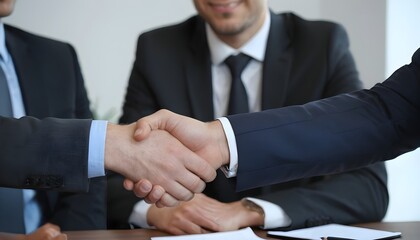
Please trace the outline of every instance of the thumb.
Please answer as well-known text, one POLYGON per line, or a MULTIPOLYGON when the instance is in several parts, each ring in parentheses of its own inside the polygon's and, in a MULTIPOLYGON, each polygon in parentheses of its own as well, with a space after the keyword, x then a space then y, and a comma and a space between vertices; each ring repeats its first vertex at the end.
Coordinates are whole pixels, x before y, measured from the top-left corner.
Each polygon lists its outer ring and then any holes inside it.
POLYGON ((149 135, 151 131, 159 129, 160 130, 168 130, 167 127, 167 123, 170 119, 171 114, 174 114, 168 110, 162 109, 148 116, 144 117, 140 119, 136 122, 136 129, 134 133, 134 139, 137 141, 141 141, 147 138, 149 135))

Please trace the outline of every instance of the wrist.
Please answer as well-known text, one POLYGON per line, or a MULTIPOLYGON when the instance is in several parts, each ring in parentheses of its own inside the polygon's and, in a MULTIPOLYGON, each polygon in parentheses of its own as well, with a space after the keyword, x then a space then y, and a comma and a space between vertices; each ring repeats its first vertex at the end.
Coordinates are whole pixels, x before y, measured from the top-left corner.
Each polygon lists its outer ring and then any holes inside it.
POLYGON ((155 222, 160 220, 159 219, 159 218, 162 219, 162 217, 159 213, 161 209, 157 207, 155 206, 157 205, 152 204, 149 208, 146 214, 146 218, 147 222, 148 225, 153 227, 156 226, 155 222))
POLYGON ((129 125, 125 125, 109 124, 108 122, 105 144, 104 165, 106 169, 119 173, 123 175, 131 180, 137 180, 130 178, 134 177, 130 175, 128 169, 131 164, 131 160, 127 153, 130 152, 130 142, 132 137, 131 130, 132 127, 129 125))
POLYGON ((115 159, 113 156, 115 151, 114 144, 115 131, 117 127, 115 124, 112 124, 108 123, 107 126, 106 136, 105 143, 104 163, 105 169, 115 171, 115 162, 114 164, 115 159))

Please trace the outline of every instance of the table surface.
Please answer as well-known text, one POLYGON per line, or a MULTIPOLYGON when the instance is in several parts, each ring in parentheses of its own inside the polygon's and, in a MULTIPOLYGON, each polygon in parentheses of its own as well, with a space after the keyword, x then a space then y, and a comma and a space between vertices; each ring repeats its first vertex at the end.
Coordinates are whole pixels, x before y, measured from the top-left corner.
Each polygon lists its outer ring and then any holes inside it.
MULTIPOLYGON (((117 240, 121 239, 128 240, 149 240, 155 236, 163 236, 168 235, 160 231, 154 230, 134 229, 136 230, 115 230, 93 231, 89 231, 67 232, 69 240, 80 240, 85 239, 94 240, 99 239, 108 240, 117 240)), ((402 232, 402 239, 407 240, 416 240, 420 239, 420 222, 383 222, 381 223, 377 223, 359 224, 354 226, 356 226, 389 231, 398 232, 402 232)), ((265 231, 254 229, 257 235, 265 239, 279 239, 277 238, 272 238, 268 237, 265 231)))
MULTIPOLYGON (((167 234, 157 230, 136 229, 134 230, 106 230, 84 231, 70 231, 66 232, 69 240, 149 240, 153 237, 158 236, 167 236, 167 234)), ((358 226, 368 228, 397 232, 402 232, 402 238, 398 239, 411 240, 416 240, 420 239, 420 222, 383 222, 379 223, 375 223, 359 224, 353 226, 358 226)), ((0 234, 0 240, 18 240, 23 239, 22 236, 15 235, 11 234, 0 234)), ((267 236, 266 232, 258 229, 254 229, 254 232, 259 236, 265 239, 280 239, 278 238, 271 238, 267 236)))

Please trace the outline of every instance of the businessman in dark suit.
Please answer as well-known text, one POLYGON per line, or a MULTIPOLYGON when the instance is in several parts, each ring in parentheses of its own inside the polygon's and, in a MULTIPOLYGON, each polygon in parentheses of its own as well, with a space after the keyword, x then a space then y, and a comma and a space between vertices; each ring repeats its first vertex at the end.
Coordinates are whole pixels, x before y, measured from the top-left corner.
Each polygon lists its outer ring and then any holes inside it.
MULTIPOLYGON (((223 81, 228 70, 223 61, 226 47, 233 53, 240 51, 254 57, 243 72, 252 80, 245 84, 250 100, 249 105, 250 111, 256 111, 304 103, 361 88, 354 62, 348 48, 348 40, 345 32, 339 25, 317 21, 307 21, 289 13, 277 15, 269 12, 266 1, 243 1, 237 6, 210 3, 206 1, 194 1, 200 16, 192 17, 183 23, 142 34, 139 38, 136 58, 130 79, 121 119, 121 123, 129 123, 163 108, 204 121, 210 120, 227 114, 227 101, 230 85, 229 81, 223 81), (237 29, 226 30, 237 22, 244 24, 237 29)), ((144 227, 150 224, 175 234, 196 233, 206 229, 217 231, 228 230, 249 226, 262 226, 266 228, 284 227, 290 229, 324 224, 332 222, 351 223, 380 220, 385 214, 388 201, 386 182, 386 171, 383 164, 342 174, 320 177, 236 193, 231 181, 219 174, 215 182, 208 185, 204 194, 178 206, 179 212, 186 209, 199 209, 189 215, 181 215, 189 223, 182 226, 176 222, 174 209, 158 209, 153 206, 145 210, 143 203, 137 204, 131 217, 141 214, 143 223, 133 222, 144 227), (211 218, 216 226, 194 215, 204 212, 203 217, 211 218), (212 204, 215 214, 204 211, 204 205, 212 204), (371 202, 377 203, 373 208, 371 202)), ((125 196, 123 191, 118 192, 119 183, 109 183, 111 197, 108 208, 111 224, 126 222, 136 199, 125 196)))
MULTIPOLYGON (((102 229, 106 228, 105 186, 104 177, 87 179, 87 161, 89 133, 91 125, 91 120, 69 120, 46 118, 52 116, 62 118, 91 118, 87 96, 76 55, 73 49, 70 45, 36 36, 9 26, 5 25, 6 45, 16 70, 25 110, 27 115, 43 119, 39 120, 32 118, 11 119, 0 118, 0 128, 1 136, 0 143, 2 163, 8 163, 3 165, 0 180, 2 186, 32 188, 57 189, 69 191, 89 191, 85 193, 64 193, 53 191, 37 191, 36 195, 42 215, 41 223, 47 221, 59 225, 63 230, 102 229), (36 162, 31 159, 38 158, 50 158, 54 161, 59 161, 63 158, 67 158, 69 163, 56 165, 47 162, 42 164, 43 160, 36 162), (49 173, 48 169, 56 169, 49 173), (69 149, 63 153, 62 149, 69 149), (13 162, 7 161, 14 158, 13 162)), ((196 185, 197 191, 201 191, 204 187, 204 183, 196 185)), ((126 130, 128 139, 132 139, 132 133, 126 130)), ((185 193, 181 191, 179 195, 188 197, 189 192, 185 193)), ((153 152, 149 145, 147 151, 153 152)), ((150 169, 153 162, 148 162, 150 169)), ((212 180, 208 178, 203 175, 203 179, 212 180)), ((146 167, 141 171, 148 172, 146 167)), ((118 170, 119 166, 111 170, 118 170)), ((171 146, 177 145, 172 142, 171 146)))
MULTIPOLYGON (((75 51, 70 45, 34 35, 1 23, 1 42, 2 74, 7 80, 11 105, 11 117, 19 118, 25 115, 41 118, 51 117, 66 118, 80 118, 87 119, 92 117, 89 107, 89 103, 82 76, 75 51)), ((61 193, 52 191, 7 189, 2 190, 0 210, 4 219, 0 227, 1 231, 24 233, 30 233, 45 222, 50 222, 58 225, 64 230, 106 229, 106 202, 105 198, 106 178, 91 178, 88 192, 80 193, 61 193), (23 226, 17 226, 13 220, 17 216, 23 219, 23 226), (12 198, 10 194, 17 195, 13 199, 11 205, 6 204, 7 198, 12 198), (24 207, 18 206, 16 202, 23 203, 24 207)), ((1 1, 2 18, 12 12, 14 1, 1 1), (4 7, 6 3, 10 3, 9 7, 4 7)), ((8 145, 4 143, 1 148, 8 145)), ((11 172, 5 175, 17 173, 11 172)))
MULTIPOLYGON (((134 125, 118 126, 101 121, 93 121, 81 72, 74 49, 68 44, 41 37, 0 23, 0 162, 1 166, 0 186, 16 188, 32 188, 38 191, 6 189, 0 195, 0 211, 5 219, 0 222, 0 231, 15 232, 31 232, 45 222, 55 223, 65 230, 102 229, 106 228, 105 185, 105 177, 93 178, 97 176, 103 176, 105 168, 118 172, 130 178, 137 179, 141 176, 156 174, 156 181, 168 183, 167 187, 172 189, 174 193, 168 201, 168 206, 176 204, 178 200, 189 200, 195 192, 201 192, 205 185, 204 181, 211 181, 215 176, 215 171, 208 163, 191 152, 187 150, 182 158, 176 159, 171 157, 173 149, 181 149, 180 143, 163 131, 153 141, 134 144, 132 140, 134 125), (68 193, 44 190, 75 191, 80 193, 68 193), (95 154, 96 162, 90 161, 95 154), (10 193, 17 196, 12 199, 10 193), (167 164, 162 159, 172 162, 167 164), (91 168, 96 171, 91 175, 91 168), (20 215, 21 219, 13 218, 20 215), (25 115, 32 117, 21 117, 25 115), (161 155, 166 152, 166 156, 161 155)), ((12 13, 15 1, 11 0, 0 1, 0 16, 5 17, 12 13)))
MULTIPOLYGON (((402 67, 396 71, 383 83, 376 84, 373 88, 340 95, 297 106, 292 106, 255 113, 240 114, 227 117, 229 122, 216 121, 205 123, 162 110, 137 122, 137 127, 144 130, 136 134, 136 138, 139 142, 147 138, 149 130, 159 129, 168 131, 185 145, 199 153, 216 167, 229 164, 229 161, 238 161, 237 182, 239 189, 245 189, 302 178, 354 169, 381 161, 389 160, 420 147, 420 56, 420 48, 413 55, 411 63, 402 67), (228 128, 233 128, 235 142, 228 141, 228 128), (228 155, 232 148, 238 151, 238 158, 234 159, 228 155), (258 162, 254 161, 255 157, 261 160, 258 162)), ((135 187, 139 189, 140 185, 152 186, 146 181, 141 181, 135 187)), ((138 191, 138 195, 145 196, 150 192, 138 191)), ((151 197, 153 202, 159 199, 151 197)))

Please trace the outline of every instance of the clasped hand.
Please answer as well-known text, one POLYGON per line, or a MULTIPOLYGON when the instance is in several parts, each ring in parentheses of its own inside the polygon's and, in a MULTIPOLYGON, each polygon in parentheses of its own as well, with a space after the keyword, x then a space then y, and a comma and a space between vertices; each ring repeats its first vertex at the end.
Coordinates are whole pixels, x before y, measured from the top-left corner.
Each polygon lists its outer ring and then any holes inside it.
POLYGON ((187 117, 176 114, 166 110, 161 110, 151 115, 143 118, 135 123, 135 128, 134 139, 138 142, 135 144, 144 144, 159 155, 146 157, 151 160, 141 167, 147 169, 153 167, 153 172, 143 172, 140 179, 132 178, 128 177, 124 182, 124 187, 128 190, 133 190, 136 195, 143 198, 149 203, 155 203, 157 207, 170 206, 174 206, 178 204, 180 200, 188 200, 192 198, 194 193, 201 192, 205 186, 203 180, 207 182, 213 180, 216 175, 216 169, 229 162, 229 152, 226 138, 220 122, 216 120, 212 122, 206 123, 187 117), (150 163, 152 166, 145 166, 150 163))

